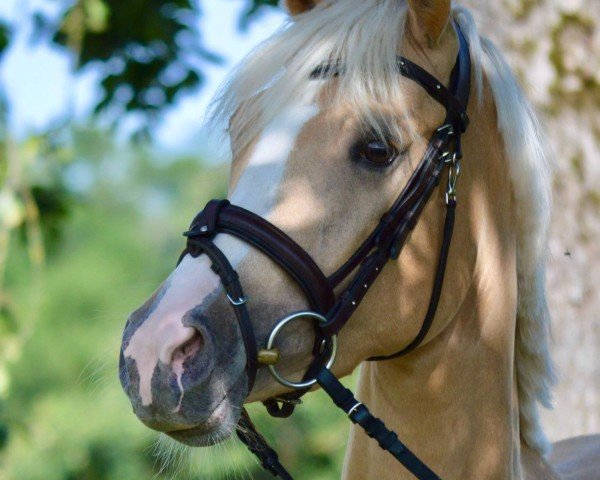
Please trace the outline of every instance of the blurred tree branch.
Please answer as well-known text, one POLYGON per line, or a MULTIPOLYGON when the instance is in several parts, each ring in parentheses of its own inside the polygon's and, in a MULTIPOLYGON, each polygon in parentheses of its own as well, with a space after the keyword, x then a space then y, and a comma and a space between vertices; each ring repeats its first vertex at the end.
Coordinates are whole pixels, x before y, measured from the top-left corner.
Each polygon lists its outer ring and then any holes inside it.
POLYGON ((74 56, 74 69, 78 72, 92 65, 101 73, 102 96, 95 107, 96 112, 111 112, 114 119, 118 120, 124 112, 139 113, 150 123, 157 118, 158 114, 173 104, 177 96, 202 85, 204 78, 202 70, 207 63, 217 63, 221 60, 219 56, 203 47, 201 35, 197 27, 202 11, 193 0, 130 0, 126 2, 118 0, 77 0, 57 21, 49 19, 41 14, 36 14, 36 29, 38 37, 70 50, 74 56))
MULTIPOLYGON (((222 59, 218 53, 211 51, 204 46, 199 24, 202 12, 199 0, 77 0, 56 19, 52 19, 39 12, 34 15, 36 38, 68 49, 74 56, 74 71, 79 72, 93 65, 101 74, 102 95, 95 107, 96 113, 104 112, 117 123, 125 113, 138 113, 148 127, 183 94, 201 87, 204 81, 203 69, 208 65, 221 63, 222 59)), ((250 19, 258 14, 263 6, 277 6, 277 0, 251 0, 240 19, 240 28, 246 27, 250 19)))

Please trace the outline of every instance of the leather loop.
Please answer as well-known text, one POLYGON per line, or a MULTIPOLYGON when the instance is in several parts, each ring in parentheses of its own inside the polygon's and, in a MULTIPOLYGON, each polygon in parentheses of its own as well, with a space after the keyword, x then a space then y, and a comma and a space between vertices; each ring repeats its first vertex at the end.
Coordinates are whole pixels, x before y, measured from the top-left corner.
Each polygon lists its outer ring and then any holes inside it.
POLYGON ((191 237, 199 237, 214 238, 217 232, 217 226, 220 212, 222 208, 230 204, 228 200, 210 200, 203 210, 195 217, 188 231, 184 233, 184 236, 191 237))
POLYGON ((279 401, 273 398, 271 398, 264 401, 263 404, 271 417, 278 418, 289 418, 293 413, 295 409, 296 404, 291 402, 285 402, 279 401))

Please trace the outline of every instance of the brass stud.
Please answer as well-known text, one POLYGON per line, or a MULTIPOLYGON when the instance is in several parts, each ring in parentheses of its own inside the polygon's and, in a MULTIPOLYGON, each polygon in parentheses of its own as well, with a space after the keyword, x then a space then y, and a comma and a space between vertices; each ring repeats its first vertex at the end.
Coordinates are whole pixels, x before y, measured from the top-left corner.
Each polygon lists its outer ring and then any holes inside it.
POLYGON ((271 349, 260 349, 258 352, 258 363, 262 365, 275 365, 279 362, 280 358, 280 354, 277 348, 271 349))

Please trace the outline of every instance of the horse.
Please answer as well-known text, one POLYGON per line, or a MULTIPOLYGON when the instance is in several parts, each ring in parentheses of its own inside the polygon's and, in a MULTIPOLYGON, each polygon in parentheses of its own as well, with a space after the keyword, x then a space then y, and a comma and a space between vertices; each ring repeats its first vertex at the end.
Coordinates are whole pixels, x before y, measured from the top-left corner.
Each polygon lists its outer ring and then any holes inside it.
POLYGON ((320 364, 319 383, 323 388, 358 369, 357 403, 346 408, 353 422, 342 474, 344 479, 413 479, 409 471, 364 432, 355 413, 377 415, 405 444, 434 474, 417 478, 514 479, 593 479, 600 470, 600 435, 561 441, 553 452, 540 424, 540 407, 550 407, 554 372, 549 352, 550 320, 545 291, 546 238, 551 209, 551 167, 543 133, 510 68, 492 42, 480 35, 469 11, 446 0, 286 0, 290 21, 240 63, 217 95, 212 110, 214 124, 227 123, 232 152, 228 202, 211 202, 191 225, 187 247, 173 273, 126 322, 120 354, 120 380, 138 418, 147 426, 190 446, 208 446, 228 438, 241 425, 252 428, 242 405, 262 401, 277 415, 289 414, 300 396, 315 384, 315 359, 328 361, 331 371, 320 364), (450 168, 447 188, 432 189, 415 216, 400 218, 411 230, 402 234, 401 251, 386 256, 385 266, 371 268, 364 292, 346 305, 350 312, 336 335, 322 333, 331 323, 328 310, 341 293, 360 289, 352 273, 363 272, 366 254, 346 268, 343 278, 336 274, 347 258, 378 243, 368 235, 384 224, 398 195, 421 178, 420 172, 436 162, 427 156, 433 140, 447 134, 453 136, 453 150, 435 156, 441 168, 450 168), (440 127, 451 112, 438 99, 448 99, 462 39, 468 44, 470 102, 458 118, 465 133, 458 136, 456 123, 440 127), (224 229, 221 208, 233 217, 242 210, 253 235, 235 235, 235 221, 224 229), (453 210, 451 244, 445 234, 450 206, 453 210), (413 66, 400 74, 399 58, 413 66))

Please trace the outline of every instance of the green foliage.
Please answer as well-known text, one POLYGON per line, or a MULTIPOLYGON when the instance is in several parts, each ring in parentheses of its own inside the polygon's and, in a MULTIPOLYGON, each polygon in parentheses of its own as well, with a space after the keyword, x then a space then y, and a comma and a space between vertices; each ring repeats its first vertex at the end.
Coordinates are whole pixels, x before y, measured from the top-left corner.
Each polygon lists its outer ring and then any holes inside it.
POLYGON ((150 116, 173 103, 178 94, 201 85, 203 78, 198 66, 206 62, 213 63, 219 61, 219 57, 201 46, 200 35, 195 26, 201 13, 198 7, 190 0, 132 0, 125 2, 118 0, 79 0, 65 13, 59 28, 51 40, 57 44, 68 47, 76 53, 78 61, 77 68, 82 69, 95 62, 102 71, 102 81, 103 95, 96 107, 97 112, 111 106, 120 111, 138 112, 150 116))
MULTIPOLYGON (((225 195, 226 171, 222 166, 207 168, 195 158, 166 158, 140 146, 115 145, 103 132, 86 129, 73 132, 54 157, 55 173, 69 192, 67 203, 71 213, 63 222, 62 237, 53 254, 47 258, 41 289, 41 313, 9 369, 10 384, 6 396, 0 396, 0 477, 4 480, 57 480, 202 479, 235 478, 271 479, 236 440, 211 449, 183 450, 177 448, 169 455, 155 452, 174 450, 170 442, 156 448, 157 435, 138 423, 118 382, 117 365, 120 337, 127 313, 139 305, 170 272, 184 243, 180 233, 206 199, 225 195)), ((268 418, 259 406, 252 406, 252 415, 265 434, 278 446, 283 460, 299 479, 338 479, 349 423, 322 394, 312 394, 294 418, 284 422, 268 418)), ((25 245, 19 242, 9 258, 7 282, 12 293, 15 318, 22 319, 28 310, 31 286, 25 245)))
POLYGON ((252 2, 252 6, 251 8, 255 10, 253 11, 258 11, 258 9, 262 6, 268 6, 277 7, 279 3, 279 0, 255 0, 252 2))
MULTIPOLYGON (((198 0, 60 0, 62 12, 57 19, 39 11, 33 15, 34 39, 60 46, 74 56, 73 68, 76 73, 93 68, 98 75, 101 93, 94 107, 96 113, 103 112, 116 125, 124 118, 124 113, 135 114, 140 126, 136 134, 147 135, 162 113, 173 105, 179 97, 202 87, 205 78, 203 71, 208 65, 222 62, 219 54, 204 47, 199 24, 202 14, 198 0)), ((240 19, 240 28, 245 28, 251 19, 257 16, 264 7, 277 7, 277 0, 248 0, 246 9, 240 19)), ((13 29, 7 24, 0 22, 0 60, 9 45, 13 29)))
MULTIPOLYGON (((40 219, 41 225, 44 235, 46 246, 51 248, 58 244, 60 237, 63 225, 69 213, 69 194, 62 185, 49 187, 51 186, 34 185, 31 189, 32 196, 40 212, 40 219)), ((26 236, 23 230, 21 235, 26 236)))
POLYGON ((10 30, 8 25, 2 22, 0 22, 0 58, 9 44, 9 38, 10 30))
POLYGON ((265 7, 277 7, 279 3, 279 0, 253 0, 250 4, 240 20, 240 28, 245 29, 248 25, 250 20, 255 16, 265 7))
POLYGON ((39 223, 47 247, 51 249, 59 242, 61 226, 68 214, 68 206, 71 195, 64 186, 60 173, 60 167, 72 160, 73 151, 63 145, 66 139, 58 139, 56 132, 32 136, 17 146, 9 136, 0 145, 0 157, 1 161, 0 176, 0 228, 19 229, 21 240, 26 241, 31 232, 32 223, 39 223))
MULTIPOLYGON (((173 105, 179 96, 201 87, 204 80, 203 70, 207 65, 221 62, 221 57, 203 46, 201 33, 198 27, 202 12, 197 0, 78 0, 74 2, 63 0, 66 8, 58 21, 39 13, 35 15, 36 37, 70 50, 76 57, 75 70, 79 71, 93 67, 100 75, 101 94, 94 111, 108 113, 115 123, 119 122, 124 112, 137 114, 145 128, 150 127, 163 111, 173 105)), ((240 20, 242 28, 264 7, 277 5, 276 0, 253 0, 248 2, 248 7, 240 20)), ((2 32, 0 28, 0 52, 2 45, 2 32)))

